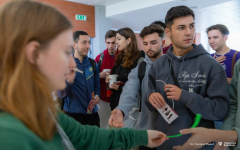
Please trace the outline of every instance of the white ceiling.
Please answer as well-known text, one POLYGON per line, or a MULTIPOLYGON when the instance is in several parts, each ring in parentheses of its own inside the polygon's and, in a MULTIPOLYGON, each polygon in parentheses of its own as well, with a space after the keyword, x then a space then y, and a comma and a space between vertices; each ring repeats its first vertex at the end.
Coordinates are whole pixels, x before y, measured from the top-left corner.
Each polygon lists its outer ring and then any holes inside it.
MULTIPOLYGON (((165 0, 165 3, 157 4, 153 6, 149 6, 149 1, 157 1, 159 2, 164 0, 138 0, 139 3, 144 3, 147 7, 125 12, 111 15, 111 14, 107 16, 112 19, 112 28, 118 29, 124 27, 129 27, 136 31, 140 31, 143 27, 148 25, 155 20, 159 20, 164 21, 165 16, 167 12, 171 7, 181 5, 186 5, 194 10, 196 17, 196 26, 197 32, 203 32, 208 27, 214 24, 220 23, 225 25, 229 28, 230 32, 240 32, 240 0, 175 0, 169 2, 165 0)), ((68 0, 71 1, 95 6, 100 5, 106 6, 107 10, 117 6, 117 5, 122 6, 121 4, 130 2, 135 0, 68 0)), ((126 5, 127 8, 130 8, 134 6, 126 5)), ((126 8, 122 8, 123 10, 126 8)))
POLYGON ((126 0, 68 0, 66 1, 70 1, 84 4, 96 6, 97 5, 106 6, 114 4, 125 1, 128 1, 126 0))
POLYGON ((230 30, 230 33, 232 30, 232 34, 234 31, 235 33, 238 32, 240 33, 240 1, 238 0, 229 0, 229 1, 215 5, 210 7, 206 7, 198 11, 199 20, 201 29, 206 29, 208 26, 219 23, 222 24, 226 25, 230 30))

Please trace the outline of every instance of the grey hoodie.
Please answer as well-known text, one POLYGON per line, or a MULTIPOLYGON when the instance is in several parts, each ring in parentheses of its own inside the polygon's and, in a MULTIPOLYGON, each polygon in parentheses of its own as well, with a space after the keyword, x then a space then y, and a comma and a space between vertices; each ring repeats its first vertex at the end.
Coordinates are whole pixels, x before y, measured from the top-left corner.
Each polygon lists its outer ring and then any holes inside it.
MULTIPOLYGON (((149 71, 149 91, 147 94, 147 98, 153 92, 159 92, 163 97, 168 104, 172 107, 174 102, 174 111, 180 116, 169 125, 160 114, 157 123, 157 130, 161 131, 168 135, 172 135, 179 134, 179 130, 189 128, 193 125, 194 118, 194 114, 202 114, 202 119, 199 126, 209 128, 214 128, 214 124, 213 120, 219 120, 224 118, 228 114, 229 110, 229 105, 230 101, 226 74, 224 70, 218 62, 211 57, 201 44, 197 45, 193 45, 194 49, 185 55, 178 59, 173 53, 173 47, 170 47, 166 55, 162 56, 155 61, 149 71), (168 84, 174 84, 170 71, 170 64, 172 64, 174 72, 182 92, 179 100, 174 100, 172 103, 172 100, 167 99, 166 92, 164 92, 164 83, 155 81, 156 80, 161 80, 168 84), (186 107, 190 109, 188 111, 186 107)), ((190 135, 185 135, 175 138, 171 138, 162 144, 159 148, 161 150, 171 150, 173 146, 182 145, 186 142, 190 135)), ((144 101, 150 110, 156 110, 148 101, 144 101)), ((205 146, 201 149, 211 149, 211 146, 205 146)))
MULTIPOLYGON (((116 109, 119 109, 124 112, 124 120, 129 119, 129 115, 138 121, 133 125, 138 129, 146 130, 147 129, 156 129, 156 119, 158 118, 158 114, 156 110, 152 111, 149 110, 146 106, 143 100, 142 101, 141 112, 136 116, 133 114, 129 114, 130 111, 131 113, 132 108, 134 108, 137 103, 138 99, 138 95, 142 94, 141 96, 142 98, 146 98, 146 94, 148 91, 148 73, 149 69, 153 63, 153 62, 146 54, 144 60, 145 61, 147 65, 146 66, 145 77, 143 78, 142 85, 142 93, 140 93, 140 82, 138 76, 138 69, 139 65, 135 68, 131 70, 130 74, 128 76, 128 80, 125 85, 122 92, 120 97, 119 104, 116 109)), ((125 126, 123 127, 127 127, 127 123, 125 122, 125 126)))

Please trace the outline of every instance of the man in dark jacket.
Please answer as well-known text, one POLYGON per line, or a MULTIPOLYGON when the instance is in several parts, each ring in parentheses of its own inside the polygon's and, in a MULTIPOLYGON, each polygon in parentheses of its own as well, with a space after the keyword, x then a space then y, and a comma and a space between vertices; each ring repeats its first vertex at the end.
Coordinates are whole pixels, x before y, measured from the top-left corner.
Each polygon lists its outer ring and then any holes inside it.
MULTIPOLYGON (((169 124, 160 114, 157 121, 157 129, 168 135, 172 135, 179 134, 179 130, 192 127, 196 113, 202 115, 202 119, 199 125, 200 126, 208 128, 214 128, 214 121, 223 118, 228 114, 229 108, 229 96, 228 85, 226 75, 224 70, 218 62, 211 58, 208 52, 204 49, 202 45, 196 45, 192 43, 195 35, 195 25, 194 18, 195 16, 192 10, 185 6, 176 6, 178 7, 173 7, 168 11, 165 19, 166 27, 165 32, 170 37, 173 46, 167 51, 167 54, 161 57, 154 62, 149 71, 149 92, 147 93, 148 101, 145 102, 149 109, 153 110, 163 108, 167 104, 172 107, 178 116, 174 121, 169 124), (163 82, 167 83, 165 86, 163 82)), ((158 150, 169 150, 173 149, 173 146, 181 145, 185 143, 191 135, 184 135, 180 137, 171 138, 160 146, 158 150)), ((213 148, 210 146, 204 146, 203 149, 208 150, 213 148)))
POLYGON ((74 39, 74 48, 75 52, 74 55, 77 67, 79 71, 75 72, 74 68, 71 69, 69 74, 66 75, 67 79, 67 87, 63 90, 57 92, 59 97, 64 99, 64 104, 63 109, 68 116, 72 117, 79 122, 84 125, 95 125, 100 127, 100 121, 98 113, 98 109, 97 105, 100 101, 100 82, 98 65, 95 62, 96 61, 90 59, 87 55, 90 48, 90 39, 87 33, 83 31, 77 31, 73 33, 74 39), (91 113, 88 112, 87 109, 92 98, 96 100, 93 104, 93 109, 91 113), (91 61, 95 63, 95 66, 92 66, 91 61))

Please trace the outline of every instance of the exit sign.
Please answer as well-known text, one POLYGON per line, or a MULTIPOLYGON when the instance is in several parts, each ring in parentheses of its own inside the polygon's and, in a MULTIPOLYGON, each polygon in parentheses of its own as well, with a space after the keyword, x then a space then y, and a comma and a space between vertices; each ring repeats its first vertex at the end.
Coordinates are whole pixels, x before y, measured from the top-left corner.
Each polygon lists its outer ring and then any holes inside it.
POLYGON ((83 15, 76 14, 75 16, 75 20, 78 20, 87 21, 87 16, 83 15))

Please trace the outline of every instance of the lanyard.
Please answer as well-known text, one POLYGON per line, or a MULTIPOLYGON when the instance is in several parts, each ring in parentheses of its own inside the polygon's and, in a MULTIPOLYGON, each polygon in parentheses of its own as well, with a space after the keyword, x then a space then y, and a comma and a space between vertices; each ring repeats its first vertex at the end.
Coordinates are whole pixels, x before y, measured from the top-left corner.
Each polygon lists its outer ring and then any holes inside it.
POLYGON ((57 129, 58 132, 62 140, 63 145, 65 146, 66 150, 75 150, 75 149, 68 137, 65 133, 64 131, 58 123, 54 116, 53 115, 50 109, 48 109, 50 115, 54 121, 56 125, 57 129))

